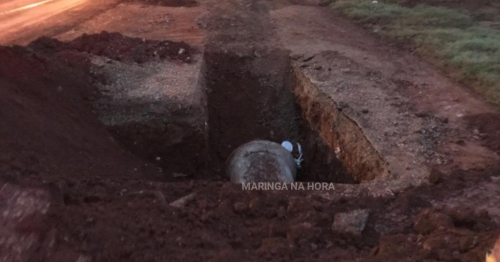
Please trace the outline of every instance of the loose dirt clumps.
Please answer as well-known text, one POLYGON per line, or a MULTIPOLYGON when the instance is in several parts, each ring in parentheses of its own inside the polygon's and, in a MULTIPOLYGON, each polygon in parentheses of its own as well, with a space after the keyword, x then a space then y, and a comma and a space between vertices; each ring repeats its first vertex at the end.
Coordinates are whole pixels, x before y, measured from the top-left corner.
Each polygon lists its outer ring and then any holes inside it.
POLYGON ((192 55, 196 52, 192 47, 183 42, 161 41, 149 40, 137 38, 126 37, 119 33, 110 33, 105 31, 98 34, 89 35, 85 34, 69 42, 63 42, 53 39, 43 37, 30 44, 29 47, 46 52, 57 52, 63 50, 72 50, 106 57, 118 61, 142 63, 155 59, 172 59, 187 62, 191 61, 192 55))

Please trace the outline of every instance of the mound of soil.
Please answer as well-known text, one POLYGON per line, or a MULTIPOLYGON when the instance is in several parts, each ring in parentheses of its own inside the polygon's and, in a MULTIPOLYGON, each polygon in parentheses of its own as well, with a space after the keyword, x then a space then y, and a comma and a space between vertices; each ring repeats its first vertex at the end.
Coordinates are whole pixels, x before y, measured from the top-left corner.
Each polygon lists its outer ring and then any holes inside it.
MULTIPOLYGON (((62 254, 71 253, 81 254, 95 261, 256 261, 354 261, 483 261, 486 252, 493 246, 499 230, 486 213, 464 208, 434 209, 430 202, 441 197, 436 192, 444 193, 443 197, 452 190, 463 188, 463 184, 472 182, 466 173, 455 174, 454 179, 432 187, 415 188, 402 193, 392 200, 378 198, 362 194, 352 199, 330 198, 327 194, 311 191, 242 191, 240 186, 220 182, 160 183, 126 180, 86 180, 66 186, 48 214, 47 220, 50 227, 57 225, 55 237, 45 233, 45 242, 50 242, 51 236, 58 243, 56 251, 51 253, 42 248, 37 253, 38 257, 47 259, 62 254), (370 210, 366 226, 360 235, 332 230, 332 224, 336 216, 354 210, 370 210), (193 196, 176 208, 168 204, 186 196, 193 196)), ((474 179, 485 180, 484 175, 474 179)))
POLYGON ((107 57, 107 58, 120 61, 142 63, 156 59, 164 59, 179 60, 185 62, 190 62, 195 51, 191 46, 183 42, 146 40, 146 39, 126 37, 119 33, 109 33, 104 31, 99 34, 84 35, 69 42, 62 42, 55 39, 44 37, 38 39, 29 45, 29 47, 42 52, 53 53, 63 50, 70 50, 89 53, 95 55, 107 57))
POLYGON ((0 114, 2 122, 0 126, 0 147, 6 149, 0 152, 0 176, 18 179, 25 178, 39 180, 51 180, 48 178, 77 177, 138 177, 137 169, 142 169, 144 163, 137 161, 115 141, 93 113, 87 101, 95 98, 96 90, 92 84, 96 81, 104 81, 91 73, 89 53, 127 61, 144 62, 154 59, 172 59, 187 61, 194 50, 187 44, 167 41, 148 41, 105 32, 95 35, 86 35, 66 43, 47 38, 38 39, 27 47, 0 48, 0 95, 0 114))
MULTIPOLYGON (((63 200, 67 203, 75 203, 65 189, 81 183, 90 184, 94 188, 99 190, 99 183, 108 179, 144 179, 153 180, 161 176, 159 170, 138 159, 119 145, 92 112, 87 102, 95 97, 95 89, 92 84, 94 80, 90 70, 89 55, 84 53, 65 48, 49 53, 17 46, 18 47, 0 47, 0 127, 0 209, 9 214, 10 210, 17 210, 17 215, 2 218, 2 232, 0 236, 0 261, 26 261, 36 250, 35 246, 43 246, 41 239, 53 236, 51 229, 61 221, 45 219, 47 195, 51 196, 55 202, 63 200), (33 204, 35 200, 41 202, 38 207, 33 204), (32 187, 39 188, 33 191, 32 187)), ((95 195, 82 197, 82 201, 95 201, 95 195)), ((56 208, 57 214, 61 215, 71 210, 56 208)), ((71 261, 71 259, 58 258, 53 261, 71 261)), ((64 45, 56 41, 47 40, 46 42, 64 45)))
POLYGON ((0 66, 0 138, 0 147, 4 150, 0 151, 0 177, 18 180, 23 179, 47 180, 65 177, 116 176, 128 176, 132 174, 130 170, 136 167, 137 162, 131 161, 128 155, 114 142, 101 124, 93 115, 84 101, 92 96, 93 89, 90 84, 90 76, 85 68, 88 62, 88 58, 77 53, 60 52, 57 60, 39 53, 33 53, 24 48, 16 47, 14 48, 0 48, 0 58, 2 62, 0 66))

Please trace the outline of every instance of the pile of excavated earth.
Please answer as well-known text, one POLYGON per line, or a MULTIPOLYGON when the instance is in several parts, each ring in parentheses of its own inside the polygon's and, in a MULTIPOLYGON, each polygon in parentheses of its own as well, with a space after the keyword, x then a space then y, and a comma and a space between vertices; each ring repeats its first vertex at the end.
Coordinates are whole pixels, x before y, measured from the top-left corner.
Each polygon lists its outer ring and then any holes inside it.
POLYGON ((319 1, 216 1, 124 1, 82 23, 73 30, 38 39, 25 46, 0 47, 0 261, 65 261, 69 262, 120 261, 483 261, 500 233, 500 145, 500 116, 494 108, 407 51, 358 27, 319 1), (225 176, 225 161, 238 146, 256 139, 299 142, 305 157, 296 177, 299 183, 325 182, 332 187, 295 190, 244 190, 225 176))

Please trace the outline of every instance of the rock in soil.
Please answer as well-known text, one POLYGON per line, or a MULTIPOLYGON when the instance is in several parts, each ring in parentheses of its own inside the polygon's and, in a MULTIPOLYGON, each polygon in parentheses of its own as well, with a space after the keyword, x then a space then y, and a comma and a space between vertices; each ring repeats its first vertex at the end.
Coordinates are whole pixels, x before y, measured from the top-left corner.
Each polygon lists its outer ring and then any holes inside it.
POLYGON ((334 220, 332 227, 332 231, 347 234, 361 235, 365 228, 370 212, 370 210, 366 209, 361 209, 359 210, 354 210, 349 212, 336 214, 334 220))
POLYGON ((195 199, 196 195, 196 193, 192 193, 190 194, 185 196, 181 198, 170 203, 170 206, 178 208, 180 208, 184 207, 195 199))

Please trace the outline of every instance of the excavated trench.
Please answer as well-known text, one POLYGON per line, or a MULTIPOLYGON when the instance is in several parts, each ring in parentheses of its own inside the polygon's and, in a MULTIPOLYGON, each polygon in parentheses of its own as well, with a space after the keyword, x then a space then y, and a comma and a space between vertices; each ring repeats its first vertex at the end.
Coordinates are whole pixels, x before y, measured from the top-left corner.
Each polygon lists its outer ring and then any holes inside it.
POLYGON ((298 175, 299 181, 310 181, 344 183, 357 183, 383 177, 387 172, 383 161, 363 134, 361 129, 338 109, 332 99, 319 92, 302 73, 299 69, 295 68, 286 50, 276 48, 246 55, 237 52, 217 51, 206 51, 204 58, 206 71, 204 73, 207 93, 208 121, 209 170, 211 174, 216 176, 224 173, 224 163, 233 150, 244 143, 257 139, 263 139, 278 142, 286 140, 302 144, 305 159, 298 175))
POLYGON ((303 118, 304 113, 294 94, 293 87, 297 84, 294 75, 294 71, 287 52, 276 48, 263 56, 245 55, 215 51, 206 52, 204 58, 206 66, 205 79, 207 94, 208 118, 209 172, 216 176, 224 174, 224 163, 234 149, 247 142, 258 139, 280 142, 286 140, 301 144, 304 152, 304 161, 298 175, 298 180, 307 181, 324 181, 340 183, 356 183, 355 178, 348 172, 329 147, 322 139, 318 132, 312 129, 307 119, 303 118))
POLYGON ((179 107, 171 100, 166 100, 165 105, 143 101, 144 106, 134 104, 133 100, 127 99, 126 111, 135 114, 142 110, 153 110, 157 113, 159 108, 167 108, 167 113, 159 114, 159 117, 144 120, 142 124, 115 124, 122 121, 108 121, 107 126, 117 139, 134 153, 160 166, 165 174, 165 179, 174 181, 194 179, 225 180, 225 163, 232 151, 242 144, 255 140, 268 140, 280 143, 285 140, 301 144, 304 155, 304 159, 296 177, 300 181, 332 182, 339 183, 357 183, 385 177, 387 173, 384 162, 363 134, 361 129, 338 109, 334 101, 320 92, 293 64, 287 51, 279 48, 255 51, 241 50, 227 50, 215 48, 206 50, 199 64, 194 98, 195 106, 179 107))

